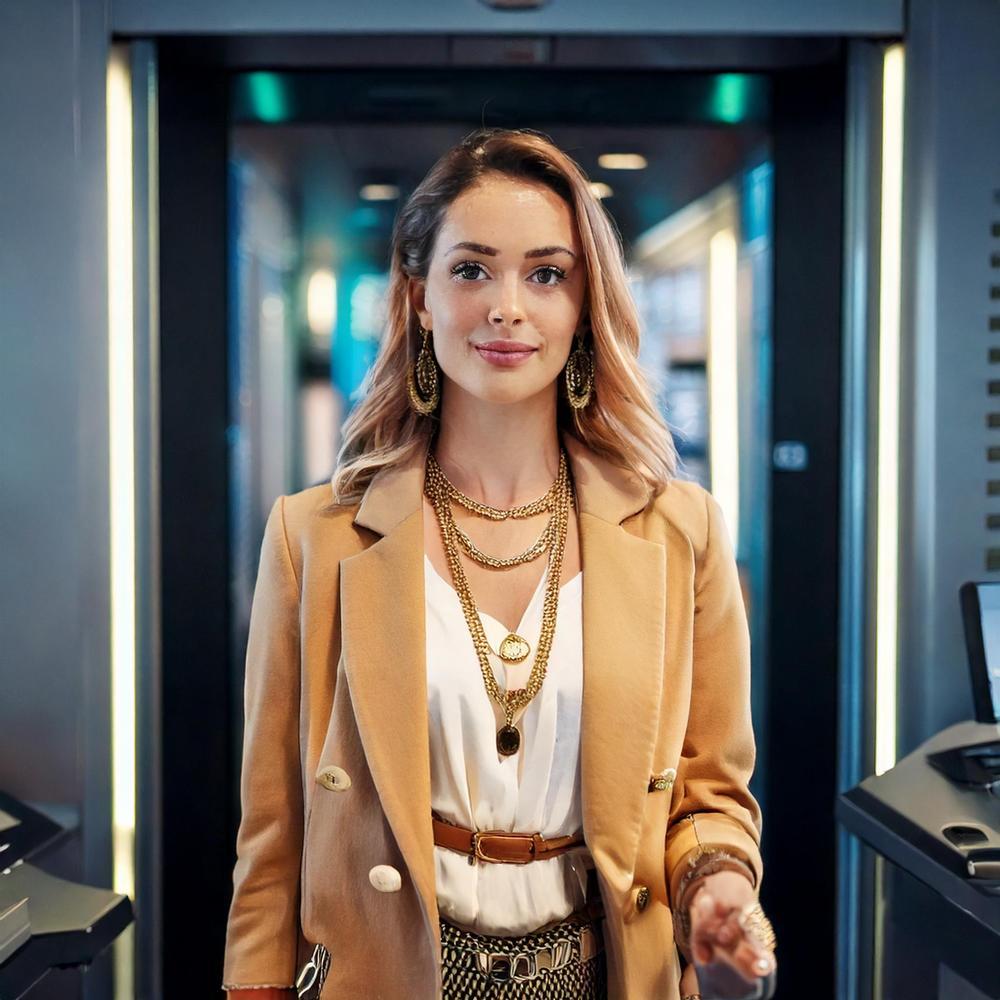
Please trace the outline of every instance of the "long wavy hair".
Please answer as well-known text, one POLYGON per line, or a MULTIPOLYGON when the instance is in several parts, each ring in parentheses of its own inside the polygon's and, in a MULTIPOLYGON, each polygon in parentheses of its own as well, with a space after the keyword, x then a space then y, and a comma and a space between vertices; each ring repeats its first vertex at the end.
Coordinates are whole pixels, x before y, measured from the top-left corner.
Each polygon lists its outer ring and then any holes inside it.
POLYGON ((496 174, 543 184, 564 199, 574 213, 586 261, 587 291, 582 312, 589 324, 594 361, 594 383, 589 404, 580 410, 570 407, 561 377, 556 422, 586 445, 643 480, 655 495, 677 472, 677 453, 671 433, 657 406, 652 378, 639 363, 639 318, 629 290, 620 233, 593 191, 582 168, 543 133, 529 129, 480 128, 468 134, 435 163, 398 213, 393 227, 385 328, 378 355, 360 387, 361 398, 344 422, 342 442, 332 480, 335 506, 359 502, 372 478, 384 467, 400 463, 426 447, 439 422, 438 414, 420 415, 410 405, 406 385, 407 369, 414 361, 420 345, 418 319, 409 302, 408 279, 426 279, 437 236, 450 203, 485 175, 496 174))

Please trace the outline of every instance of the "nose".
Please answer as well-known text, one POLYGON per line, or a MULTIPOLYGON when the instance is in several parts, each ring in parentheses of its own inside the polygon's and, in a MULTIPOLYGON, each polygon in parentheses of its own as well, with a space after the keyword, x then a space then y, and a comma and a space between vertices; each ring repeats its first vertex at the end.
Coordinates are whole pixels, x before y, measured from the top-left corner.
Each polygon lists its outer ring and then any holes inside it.
POLYGON ((520 278, 515 274, 506 278, 500 286, 500 299, 491 309, 489 318, 492 325, 512 327, 525 321, 521 301, 520 278))

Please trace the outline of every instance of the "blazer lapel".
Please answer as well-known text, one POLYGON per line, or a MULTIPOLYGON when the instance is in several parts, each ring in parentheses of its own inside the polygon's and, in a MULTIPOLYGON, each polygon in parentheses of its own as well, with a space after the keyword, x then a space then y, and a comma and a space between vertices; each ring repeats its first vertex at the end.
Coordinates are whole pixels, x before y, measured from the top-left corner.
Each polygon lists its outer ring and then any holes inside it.
POLYGON ((666 548, 659 543, 630 533, 622 527, 623 520, 645 508, 650 496, 647 487, 570 436, 563 439, 572 458, 579 505, 579 529, 583 575, 583 684, 581 734, 581 789, 584 832, 597 868, 609 883, 624 894, 632 882, 658 729, 664 669, 666 602, 666 548))
POLYGON ((422 496, 426 447, 408 461, 383 469, 371 480, 353 522, 383 536, 359 554, 341 561, 342 643, 345 671, 365 754, 381 804, 415 886, 423 902, 429 932, 440 949, 434 869, 429 750, 429 720, 426 676, 422 496))
MULTIPOLYGON (((649 488, 565 431, 562 435, 576 486, 583 581, 584 680, 581 731, 581 784, 584 831, 599 871, 623 893, 630 886, 657 733, 663 676, 666 605, 666 550, 662 545, 624 531, 622 521, 646 507, 649 488)), ((426 678, 422 492, 426 446, 404 461, 380 471, 371 481, 353 522, 380 535, 366 550, 341 562, 342 645, 349 688, 368 764, 386 816, 424 906, 431 935, 440 948, 431 816, 428 696, 426 678)))

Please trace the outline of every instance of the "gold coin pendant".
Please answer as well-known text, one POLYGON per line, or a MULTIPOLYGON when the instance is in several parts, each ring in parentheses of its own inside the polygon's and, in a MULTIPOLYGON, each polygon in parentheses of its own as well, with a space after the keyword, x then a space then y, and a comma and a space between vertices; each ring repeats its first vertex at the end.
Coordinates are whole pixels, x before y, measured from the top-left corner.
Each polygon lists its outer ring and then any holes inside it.
POLYGON ((530 650, 528 642, 520 636, 514 633, 509 633, 502 641, 499 647, 499 654, 502 659, 508 662, 517 663, 523 661, 527 656, 530 650))

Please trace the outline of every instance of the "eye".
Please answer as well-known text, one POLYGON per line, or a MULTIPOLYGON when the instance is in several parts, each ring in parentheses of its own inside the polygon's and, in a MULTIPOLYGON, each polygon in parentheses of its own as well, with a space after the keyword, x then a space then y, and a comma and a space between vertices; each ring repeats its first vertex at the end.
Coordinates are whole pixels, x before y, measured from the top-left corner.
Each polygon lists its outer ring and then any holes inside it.
POLYGON ((460 277, 464 280, 475 280, 475 276, 476 272, 483 272, 482 265, 474 261, 464 261, 451 268, 451 274, 456 277, 460 277), (474 276, 470 278, 470 270, 474 276))
POLYGON ((541 281, 537 283, 549 286, 553 286, 558 284, 566 278, 566 272, 560 268, 553 265, 547 265, 537 270, 533 276, 546 275, 556 280, 541 281))

